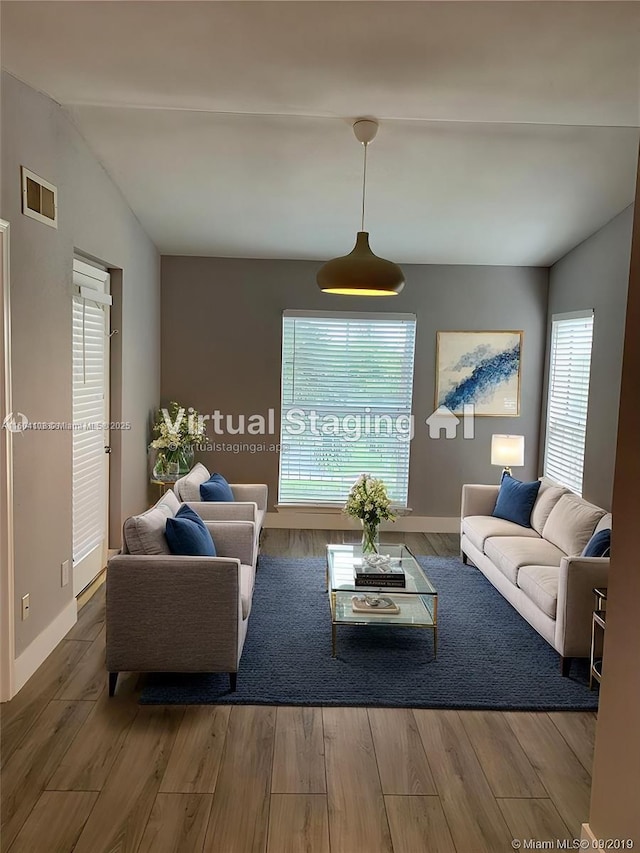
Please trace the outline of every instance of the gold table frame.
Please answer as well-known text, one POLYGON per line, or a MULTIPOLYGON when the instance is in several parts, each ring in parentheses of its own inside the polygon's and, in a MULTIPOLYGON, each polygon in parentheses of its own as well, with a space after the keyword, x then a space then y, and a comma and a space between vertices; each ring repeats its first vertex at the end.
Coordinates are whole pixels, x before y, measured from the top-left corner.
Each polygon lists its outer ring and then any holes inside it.
POLYGON ((386 549, 393 551, 407 552, 403 559, 411 560, 412 570, 430 589, 409 590, 395 587, 355 587, 355 580, 351 586, 337 588, 330 584, 330 557, 332 552, 351 550, 354 560, 359 554, 359 545, 327 545, 325 587, 329 595, 332 630, 332 657, 336 658, 337 644, 337 625, 370 626, 376 624, 433 631, 434 658, 437 658, 438 638, 438 594, 410 549, 405 545, 379 545, 380 553, 386 553, 386 549), (349 607, 351 595, 365 592, 384 594, 389 597, 402 608, 402 602, 411 600, 413 607, 417 601, 424 610, 425 618, 423 622, 407 622, 393 617, 401 614, 374 615, 367 617, 358 618, 358 614, 353 613, 353 618, 347 620, 338 618, 337 614, 339 598, 343 600, 349 599, 349 607), (426 599, 431 601, 433 608, 429 609, 426 599))

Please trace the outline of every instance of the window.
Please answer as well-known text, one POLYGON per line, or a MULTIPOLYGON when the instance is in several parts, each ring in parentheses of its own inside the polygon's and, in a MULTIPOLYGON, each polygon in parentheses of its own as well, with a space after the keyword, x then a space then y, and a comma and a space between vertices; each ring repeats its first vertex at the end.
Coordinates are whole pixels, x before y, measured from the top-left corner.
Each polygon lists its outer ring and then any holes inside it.
POLYGON ((283 504, 342 504, 352 484, 362 472, 383 478, 394 505, 407 505, 416 320, 414 315, 390 314, 286 311, 283 318, 282 362, 282 400, 279 502, 283 504))
POLYGON ((578 494, 582 494, 583 469, 585 445, 593 329, 593 311, 553 315, 552 324, 544 464, 544 474, 566 486, 578 494))

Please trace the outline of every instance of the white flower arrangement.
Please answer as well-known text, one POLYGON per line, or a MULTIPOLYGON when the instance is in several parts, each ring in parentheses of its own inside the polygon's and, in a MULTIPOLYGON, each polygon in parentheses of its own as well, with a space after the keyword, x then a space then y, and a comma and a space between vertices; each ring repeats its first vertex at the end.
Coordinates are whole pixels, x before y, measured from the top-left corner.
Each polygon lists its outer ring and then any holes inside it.
POLYGON ((204 419, 192 407, 187 410, 176 402, 170 402, 168 409, 159 410, 153 430, 157 437, 149 445, 150 449, 174 451, 187 448, 191 448, 196 444, 204 442, 206 438, 206 431, 204 419))
POLYGON ((384 520, 395 520, 395 515, 391 510, 391 503, 384 482, 368 474, 362 474, 351 488, 343 512, 354 518, 359 519, 366 525, 370 527, 376 527, 384 520))

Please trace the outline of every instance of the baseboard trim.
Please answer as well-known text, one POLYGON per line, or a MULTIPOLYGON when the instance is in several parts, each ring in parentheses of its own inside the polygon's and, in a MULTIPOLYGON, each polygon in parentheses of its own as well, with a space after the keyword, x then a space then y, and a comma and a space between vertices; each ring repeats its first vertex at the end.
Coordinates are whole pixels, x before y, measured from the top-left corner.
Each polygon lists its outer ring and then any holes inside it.
POLYGON ((64 609, 36 638, 15 660, 14 675, 14 697, 51 653, 77 621, 77 603, 74 597, 64 609))
MULTIPOLYGON (((321 512, 307 512, 298 509, 291 511, 283 510, 267 513, 264 524, 264 528, 285 529, 348 530, 355 530, 359 527, 356 522, 340 512, 333 513, 321 512)), ((400 532, 445 533, 458 533, 460 529, 460 517, 419 517, 411 516, 399 516, 394 523, 383 523, 381 527, 382 535, 385 530, 400 532)))
POLYGON ((581 841, 588 841, 592 843, 593 849, 597 849, 598 839, 593 833, 588 823, 583 823, 581 826, 581 841))

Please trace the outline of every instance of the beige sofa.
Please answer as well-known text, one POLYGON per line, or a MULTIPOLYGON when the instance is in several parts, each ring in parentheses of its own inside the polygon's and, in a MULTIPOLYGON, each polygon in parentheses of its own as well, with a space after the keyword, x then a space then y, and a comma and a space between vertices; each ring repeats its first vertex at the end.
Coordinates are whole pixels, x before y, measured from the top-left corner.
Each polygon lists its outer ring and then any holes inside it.
POLYGON ((464 485, 462 493, 461 528, 461 549, 463 562, 471 561, 515 608, 560 654, 562 675, 567 675, 572 657, 589 657, 590 649, 594 586, 607 586, 609 558, 585 558, 580 555, 593 533, 612 526, 611 514, 583 499, 544 477, 531 516, 531 529, 492 516, 500 485, 464 485))
POLYGON ((181 504, 170 490, 148 511, 125 521, 122 551, 108 561, 106 584, 106 664, 109 675, 109 694, 113 696, 119 672, 229 672, 231 689, 235 690, 237 673, 247 631, 255 579, 255 524, 251 521, 205 521, 216 546, 218 557, 175 556, 171 554, 165 535, 166 520, 176 514, 181 504))

